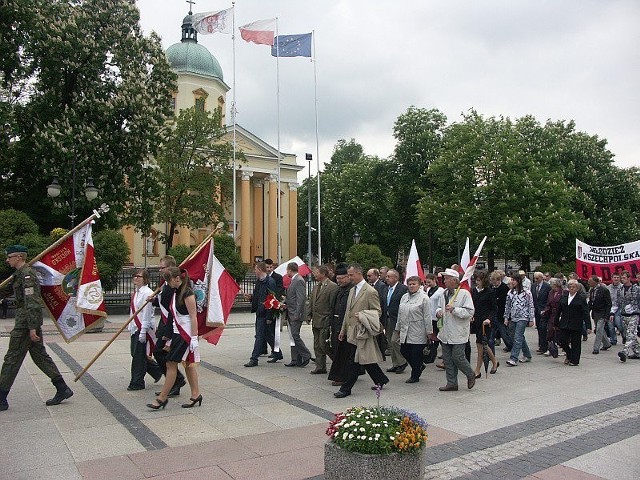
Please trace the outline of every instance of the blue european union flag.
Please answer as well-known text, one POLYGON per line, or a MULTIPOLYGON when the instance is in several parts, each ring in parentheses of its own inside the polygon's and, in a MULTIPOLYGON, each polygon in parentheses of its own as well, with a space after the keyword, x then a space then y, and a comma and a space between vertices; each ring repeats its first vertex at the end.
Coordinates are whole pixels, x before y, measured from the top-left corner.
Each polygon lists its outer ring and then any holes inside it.
POLYGON ((274 38, 274 43, 271 48, 271 55, 275 57, 294 57, 298 56, 307 57, 312 57, 311 50, 312 34, 308 32, 307 34, 287 35, 280 35, 274 38))

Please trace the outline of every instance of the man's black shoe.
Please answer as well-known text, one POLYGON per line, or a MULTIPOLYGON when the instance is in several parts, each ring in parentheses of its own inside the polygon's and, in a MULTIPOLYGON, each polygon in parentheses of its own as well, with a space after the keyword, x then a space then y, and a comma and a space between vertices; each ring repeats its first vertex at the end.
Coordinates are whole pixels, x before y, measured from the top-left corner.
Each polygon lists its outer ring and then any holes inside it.
POLYGON ((246 367, 253 367, 258 366, 258 361, 256 360, 251 360, 243 365, 246 367))
POLYGON ((73 396, 73 391, 69 387, 65 387, 65 388, 57 391, 55 396, 51 399, 48 400, 44 403, 48 406, 58 405, 64 400, 69 398, 73 396))
POLYGON ((587 335, 583 335, 582 337, 582 341, 587 341, 588 338, 587 335))
POLYGON ((299 365, 295 362, 291 361, 290 363, 284 364, 284 366, 289 367, 295 367, 299 365))
POLYGON ((301 367, 305 367, 310 363, 311 359, 310 358, 305 360, 299 365, 301 367))
POLYGON ((275 363, 280 360, 283 360, 283 356, 273 356, 275 357, 271 357, 268 361, 267 359, 267 363, 275 363))
POLYGON ((131 391, 144 390, 145 388, 144 386, 140 386, 130 385, 127 387, 127 391, 131 391))
POLYGON ((609 349, 610 347, 611 349, 611 344, 610 346, 604 347, 601 348, 601 350, 605 351, 609 349))
POLYGON ((398 368, 397 366, 393 366, 393 367, 388 368, 386 371, 391 373, 396 372, 398 368))
POLYGON ((334 393, 334 397, 337 398, 344 398, 350 395, 351 393, 341 391, 337 391, 339 392, 334 393))
POLYGON ((404 372, 408 364, 406 362, 405 364, 400 366, 396 368, 395 372, 396 374, 400 374, 404 372))
POLYGON ((617 353, 619 357, 621 362, 626 362, 627 358, 625 353, 621 351, 617 353))

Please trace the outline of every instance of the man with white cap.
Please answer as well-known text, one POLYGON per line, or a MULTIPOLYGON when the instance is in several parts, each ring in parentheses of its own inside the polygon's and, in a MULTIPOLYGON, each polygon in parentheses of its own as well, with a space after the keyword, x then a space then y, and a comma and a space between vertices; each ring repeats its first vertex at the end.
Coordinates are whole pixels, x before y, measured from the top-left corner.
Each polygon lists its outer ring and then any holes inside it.
POLYGON ((469 339, 470 323, 475 311, 470 292, 459 288, 459 273, 455 270, 449 268, 439 274, 444 278, 445 288, 444 295, 440 297, 440 304, 436 312, 437 320, 442 323, 439 327, 438 338, 442 345, 442 354, 445 366, 447 384, 438 390, 443 391, 458 391, 458 370, 462 371, 467 377, 467 385, 470 390, 475 384, 475 373, 465 356, 465 347, 469 339))
POLYGON ((531 291, 532 284, 531 280, 527 277, 526 273, 524 270, 520 270, 519 269, 518 274, 522 279, 522 288, 528 291, 531 291))

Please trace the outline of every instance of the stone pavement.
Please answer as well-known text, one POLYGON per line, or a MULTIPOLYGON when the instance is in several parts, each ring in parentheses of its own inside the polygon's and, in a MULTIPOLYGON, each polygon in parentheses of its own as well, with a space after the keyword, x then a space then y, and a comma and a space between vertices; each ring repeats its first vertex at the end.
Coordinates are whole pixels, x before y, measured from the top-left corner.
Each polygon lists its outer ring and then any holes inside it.
MULTIPOLYGON (((333 399, 334 387, 323 377, 308 374, 311 368, 284 368, 283 363, 267 364, 264 357, 257 368, 244 368, 253 342, 253 324, 251 314, 234 312, 219 345, 202 344, 202 363, 198 370, 204 400, 201 407, 182 409, 179 405, 188 399, 188 388, 164 410, 152 411, 146 408, 157 388, 150 380, 145 391, 126 392, 130 365, 128 335, 124 333, 76 384, 72 379, 127 317, 111 316, 103 334, 87 334, 71 344, 64 343, 49 320, 45 326, 45 343, 76 395, 59 406, 46 407, 43 402, 52 396, 54 388, 28 357, 9 396, 10 410, 0 413, 0 430, 5 454, 0 466, 0 479, 264 479, 291 479, 322 478, 324 431, 333 413, 355 405, 375 405, 376 399, 366 375, 359 380, 349 398, 333 399)), ((633 479, 640 477, 640 361, 618 362, 619 345, 597 356, 591 354, 593 335, 584 346, 580 367, 564 367, 563 360, 537 356, 530 363, 507 369, 506 356, 499 348, 498 357, 502 364, 496 375, 479 378, 474 389, 440 393, 436 388, 444 384, 444 373, 430 364, 418 384, 405 384, 408 374, 390 374, 391 381, 382 392, 380 403, 414 410, 429 421, 426 478, 451 479, 516 478, 539 479, 633 479)), ((0 320, 0 356, 6 351, 12 320, 0 320)), ((305 325, 301 334, 307 345, 312 345, 311 327, 305 325)), ((535 345, 536 332, 529 328, 526 335, 531 345, 535 345)))

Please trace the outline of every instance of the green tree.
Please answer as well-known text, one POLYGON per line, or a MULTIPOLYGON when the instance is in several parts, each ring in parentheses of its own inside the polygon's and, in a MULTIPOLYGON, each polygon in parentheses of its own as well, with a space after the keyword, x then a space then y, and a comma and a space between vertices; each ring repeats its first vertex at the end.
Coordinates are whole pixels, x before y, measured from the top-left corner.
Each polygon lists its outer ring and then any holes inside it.
MULTIPOLYGON (((49 245, 48 238, 38 233, 38 228, 34 221, 25 213, 12 209, 0 210, 0 249, 4 250, 8 245, 19 244, 26 246, 29 251, 29 259, 43 251, 49 245)), ((12 273, 12 269, 4 262, 0 266, 0 281, 6 278, 12 273)))
POLYGON ((429 192, 424 192, 419 204, 419 220, 424 225, 430 225, 438 231, 440 247, 451 252, 463 237, 469 236, 476 245, 485 234, 489 237, 485 248, 488 253, 490 269, 496 254, 517 259, 523 267, 528 268, 530 258, 549 258, 552 251, 568 253, 576 236, 584 235, 588 230, 584 214, 573 211, 571 203, 575 196, 575 189, 557 172, 551 172, 535 161, 534 156, 523 146, 521 137, 510 118, 485 118, 471 110, 460 123, 451 125, 446 132, 441 155, 430 167, 427 175, 433 186, 429 192))
POLYGON ((119 274, 121 273, 123 266, 129 261, 130 250, 123 235, 118 231, 107 229, 93 234, 93 240, 97 265, 101 280, 103 290, 107 292, 112 290, 116 287, 119 274))
POLYGON ((0 119, 4 128, 0 140, 0 204, 22 209, 36 220, 42 232, 68 222, 69 205, 73 184, 76 188, 76 213, 83 218, 92 208, 81 193, 85 179, 91 176, 100 190, 100 200, 110 204, 109 220, 116 224, 116 215, 146 232, 153 221, 146 205, 153 191, 153 179, 147 159, 156 152, 166 120, 172 113, 170 100, 176 77, 169 65, 157 35, 143 36, 139 24, 139 11, 131 0, 91 0, 81 1, 15 0, 2 3, 0 19, 0 119), (44 199, 47 184, 57 175, 64 192, 57 204, 44 199))
POLYGON ((190 246, 182 245, 175 245, 168 250, 168 254, 174 257, 177 265, 180 265, 189 255, 193 250, 190 246))
POLYGON ((371 268, 377 268, 383 265, 394 265, 395 263, 388 257, 382 254, 381 250, 377 245, 373 245, 360 243, 351 246, 346 255, 346 261, 350 263, 359 263, 363 268, 364 272, 371 268))
POLYGON ((214 235, 214 251, 215 255, 232 277, 239 282, 244 278, 247 272, 247 266, 243 264, 239 253, 231 236, 224 234, 214 235))
MULTIPOLYGON (((231 181, 231 145, 221 140, 226 131, 221 124, 221 112, 218 108, 214 113, 201 111, 193 107, 181 112, 169 130, 164 143, 157 157, 156 177, 161 190, 155 205, 156 221, 169 224, 169 232, 174 232, 177 227, 182 226, 193 228, 206 227, 225 217, 221 199, 229 196, 231 181)), ((172 247, 173 235, 169 234, 166 239, 168 248, 172 247)))

